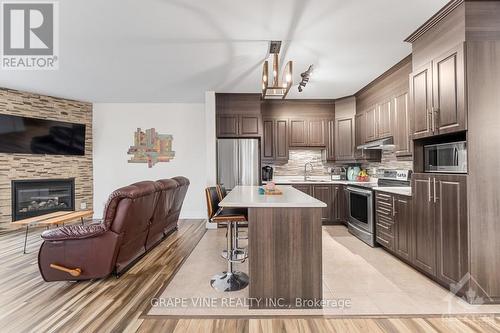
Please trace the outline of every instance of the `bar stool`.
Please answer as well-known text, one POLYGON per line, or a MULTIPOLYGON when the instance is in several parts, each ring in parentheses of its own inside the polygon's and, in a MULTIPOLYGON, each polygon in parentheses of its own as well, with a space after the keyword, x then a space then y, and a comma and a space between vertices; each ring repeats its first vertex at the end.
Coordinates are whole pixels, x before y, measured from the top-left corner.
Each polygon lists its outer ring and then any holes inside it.
MULTIPOLYGON (((242 260, 244 261, 247 257, 247 249, 239 246, 239 240, 244 240, 248 239, 247 233, 239 230, 239 222, 234 222, 234 245, 233 256, 235 256, 237 260, 242 260)), ((221 185, 216 185, 216 188, 219 199, 221 202, 227 194, 225 187, 221 185)), ((247 216, 247 209, 241 208, 239 209, 233 209, 234 213, 237 213, 241 215, 247 216)), ((222 250, 221 256, 225 259, 227 259, 227 250, 222 250)))
POLYGON ((218 192, 216 187, 207 187, 205 191, 207 203, 209 222, 216 223, 227 223, 227 232, 226 236, 227 244, 226 254, 227 270, 212 277, 210 283, 212 287, 218 291, 235 291, 243 289, 248 285, 249 281, 248 275, 243 272, 233 270, 233 264, 243 262, 246 258, 246 252, 244 255, 244 259, 238 259, 238 256, 235 252, 235 243, 237 239, 235 231, 234 225, 238 223, 247 221, 247 217, 238 210, 228 209, 224 209, 217 207, 220 201, 218 192))

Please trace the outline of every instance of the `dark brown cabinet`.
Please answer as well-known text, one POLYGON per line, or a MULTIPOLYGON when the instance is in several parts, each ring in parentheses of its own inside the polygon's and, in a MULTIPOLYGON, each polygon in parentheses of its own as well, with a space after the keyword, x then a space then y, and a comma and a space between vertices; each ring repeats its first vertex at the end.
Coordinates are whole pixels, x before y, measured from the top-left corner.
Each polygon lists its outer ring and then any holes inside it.
POLYGON ((290 147, 326 147, 326 121, 323 119, 317 119, 312 118, 308 119, 290 119, 290 147))
POLYGON ((436 58, 430 63, 415 71, 410 76, 410 104, 413 116, 413 138, 416 139, 462 131, 466 129, 465 77, 464 44, 463 43, 458 46, 436 58))
POLYGON ((260 94, 223 94, 216 94, 216 129, 217 137, 257 137, 262 135, 261 106, 260 94))
POLYGON ((381 161, 381 152, 376 150, 371 150, 357 149, 357 147, 367 142, 365 137, 366 133, 366 112, 360 112, 355 115, 355 145, 354 156, 356 160, 371 161, 381 161))
POLYGON ((391 105, 393 101, 388 100, 378 105, 376 118, 377 124, 376 129, 377 134, 375 138, 380 139, 392 136, 393 118, 391 105))
POLYGON ((360 112, 355 115, 355 145, 356 147, 366 143, 366 137, 365 139, 366 131, 366 113, 364 112, 360 112))
POLYGON ((433 60, 433 98, 434 128, 435 134, 446 134, 464 130, 466 129, 465 110, 465 84, 464 43, 460 45, 437 58, 433 60))
POLYGON ((340 184, 316 184, 312 185, 308 184, 292 184, 293 187, 327 204, 327 207, 322 208, 322 221, 326 223, 347 223, 347 200, 345 186, 340 184))
POLYGON ((217 137, 255 137, 260 136, 261 119, 259 115, 252 115, 222 114, 217 116, 217 137))
POLYGON ((402 258, 408 261, 411 261, 412 247, 412 229, 413 225, 412 220, 412 202, 411 197, 399 196, 394 196, 394 211, 395 229, 396 227, 395 235, 394 252, 402 258))
POLYGON ((311 196, 312 196, 313 192, 312 190, 312 186, 307 184, 294 184, 293 187, 294 188, 307 194, 311 196))
POLYGON ((463 175, 419 174, 412 175, 414 195, 414 259, 417 266, 435 277, 444 284, 458 283, 468 271, 468 253, 466 183, 467 176, 463 175))
POLYGON ((434 217, 433 190, 431 177, 426 174, 413 174, 412 177, 413 202, 414 206, 413 223, 413 262, 417 267, 430 274, 435 276, 436 268, 436 254, 435 239, 436 225, 434 217))
POLYGON ((413 116, 413 126, 412 131, 413 139, 417 139, 427 137, 433 135, 431 120, 431 113, 432 103, 431 99, 432 95, 432 72, 431 64, 428 64, 410 74, 410 109, 413 116))
POLYGON ((355 139, 354 126, 354 117, 347 117, 345 118, 340 118, 335 120, 336 125, 335 128, 335 156, 337 161, 347 161, 355 159, 354 152, 355 139))
POLYGON ((333 220, 332 211, 332 204, 334 201, 333 194, 333 190, 331 185, 313 185, 312 187, 313 197, 327 204, 327 207, 322 208, 322 222, 328 222, 333 220))
POLYGON ((326 155, 326 159, 329 161, 334 161, 335 159, 335 120, 333 119, 329 119, 326 124, 327 128, 327 136, 326 155))
POLYGON ((325 120, 321 119, 311 119, 309 120, 308 121, 308 146, 314 146, 323 147, 326 145, 325 138, 325 120))
POLYGON ((290 146, 295 147, 303 147, 307 146, 308 142, 308 123, 306 119, 290 119, 290 146))
POLYGON ((243 115, 239 117, 239 124, 240 126, 239 131, 239 135, 242 136, 258 136, 260 133, 259 129, 260 117, 258 116, 249 116, 243 115))
POLYGON ((272 119, 263 119, 263 128, 262 145, 261 150, 262 148, 262 156, 263 160, 275 160, 275 121, 272 119))
POLYGON ((275 145, 274 143, 275 149, 275 160, 281 160, 288 161, 289 157, 288 134, 288 119, 276 119, 275 122, 275 145))
POLYGON ((233 136, 237 136, 239 131, 238 116, 236 115, 218 115, 217 118, 217 136, 220 137, 233 136))
POLYGON ((333 185, 333 201, 332 218, 334 222, 347 223, 347 200, 346 193, 344 185, 333 185))
POLYGON ((377 137, 377 122, 376 118, 377 112, 377 107, 375 106, 370 108, 366 111, 366 112, 365 135, 364 135, 366 143, 367 142, 372 141, 376 139, 377 137))
POLYGON ((435 207, 436 231, 437 269, 437 278, 447 285, 459 282, 465 275, 468 271, 468 260, 467 213, 466 190, 466 176, 462 175, 435 175, 432 180, 435 191, 433 199, 435 207))
POLYGON ((406 92, 402 94, 395 97, 393 102, 394 110, 394 136, 395 152, 396 156, 412 156, 412 144, 410 136, 410 118, 408 106, 408 93, 406 92))
POLYGON ((262 159, 266 161, 288 160, 288 121, 285 119, 265 118, 263 121, 262 150, 262 159))
POLYGON ((376 236, 377 242, 395 254, 409 262, 412 262, 412 249, 413 243, 412 224, 412 198, 405 196, 382 192, 376 192, 376 236))
POLYGON ((375 202, 376 240, 379 244, 391 251, 394 251, 395 228, 394 197, 393 195, 388 193, 376 192, 375 197, 375 202))

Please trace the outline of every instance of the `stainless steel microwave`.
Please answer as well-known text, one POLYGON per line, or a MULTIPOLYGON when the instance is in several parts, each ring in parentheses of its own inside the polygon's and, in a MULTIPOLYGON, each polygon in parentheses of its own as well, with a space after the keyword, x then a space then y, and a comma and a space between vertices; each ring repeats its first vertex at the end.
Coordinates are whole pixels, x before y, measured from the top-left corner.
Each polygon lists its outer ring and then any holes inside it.
POLYGON ((456 173, 467 173, 467 148, 466 141, 461 141, 459 142, 446 143, 440 144, 428 145, 424 146, 424 171, 427 172, 456 173))

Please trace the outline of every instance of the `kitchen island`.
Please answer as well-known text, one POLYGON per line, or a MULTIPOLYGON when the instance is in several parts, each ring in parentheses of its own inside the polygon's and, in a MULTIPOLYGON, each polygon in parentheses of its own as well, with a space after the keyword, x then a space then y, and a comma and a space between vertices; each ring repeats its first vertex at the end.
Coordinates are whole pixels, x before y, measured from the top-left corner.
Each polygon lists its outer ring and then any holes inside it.
POLYGON ((248 215, 249 291, 249 298, 257 301, 250 303, 250 308, 273 309, 305 308, 310 309, 321 308, 322 290, 322 243, 321 210, 326 204, 290 186, 283 186, 277 187, 282 191, 282 195, 260 195, 258 186, 237 186, 220 202, 219 206, 225 208, 248 208, 248 215))

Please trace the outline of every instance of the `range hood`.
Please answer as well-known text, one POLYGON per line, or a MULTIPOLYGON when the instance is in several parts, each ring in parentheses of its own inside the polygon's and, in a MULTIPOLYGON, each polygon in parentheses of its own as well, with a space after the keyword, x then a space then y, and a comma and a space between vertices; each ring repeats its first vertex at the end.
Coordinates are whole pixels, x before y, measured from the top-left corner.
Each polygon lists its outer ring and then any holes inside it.
POLYGON ((395 147, 393 139, 393 137, 388 137, 388 138, 377 140, 358 146, 357 149, 374 150, 393 150, 395 147))

